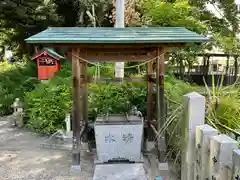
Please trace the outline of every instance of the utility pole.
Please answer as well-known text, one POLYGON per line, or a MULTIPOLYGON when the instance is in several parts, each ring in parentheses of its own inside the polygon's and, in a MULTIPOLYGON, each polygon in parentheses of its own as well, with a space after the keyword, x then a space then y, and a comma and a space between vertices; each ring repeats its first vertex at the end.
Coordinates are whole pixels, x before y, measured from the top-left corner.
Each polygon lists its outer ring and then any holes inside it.
MULTIPOLYGON (((125 8, 125 4, 124 0, 116 0, 116 15, 115 28, 125 28, 124 16, 125 8)), ((116 62, 115 65, 115 77, 120 78, 124 78, 124 62, 116 62)))
POLYGON ((237 6, 238 11, 240 11, 240 0, 235 0, 235 3, 237 6))

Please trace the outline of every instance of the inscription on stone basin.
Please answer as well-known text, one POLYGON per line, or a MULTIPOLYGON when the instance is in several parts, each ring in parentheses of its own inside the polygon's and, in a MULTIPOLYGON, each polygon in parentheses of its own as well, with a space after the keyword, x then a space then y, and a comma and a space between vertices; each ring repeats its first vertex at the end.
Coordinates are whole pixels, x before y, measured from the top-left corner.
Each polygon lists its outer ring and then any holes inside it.
POLYGON ((109 160, 116 159, 120 157, 131 161, 138 162, 142 160, 141 151, 142 140, 143 126, 142 124, 136 124, 130 125, 132 124, 122 125, 107 125, 103 124, 105 125, 96 125, 95 128, 95 133, 97 152, 97 158, 99 162, 108 162, 109 160))
MULTIPOLYGON (((134 138, 133 134, 132 133, 128 133, 126 134, 122 134, 122 141, 126 143, 132 143, 134 138)), ((115 136, 110 133, 107 135, 106 135, 104 139, 105 139, 105 143, 115 143, 117 138, 115 137, 117 136, 115 136)))

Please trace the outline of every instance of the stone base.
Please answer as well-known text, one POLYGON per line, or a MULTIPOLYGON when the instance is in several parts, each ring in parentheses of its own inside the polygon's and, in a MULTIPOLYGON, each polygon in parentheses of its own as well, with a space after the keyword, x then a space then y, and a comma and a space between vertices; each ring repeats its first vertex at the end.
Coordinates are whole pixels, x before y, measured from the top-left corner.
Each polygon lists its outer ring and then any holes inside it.
MULTIPOLYGON (((94 164, 97 164, 95 165, 99 164, 108 163, 97 159, 97 156, 95 156, 94 160, 94 164)), ((144 163, 144 159, 142 155, 141 158, 138 160, 134 161, 134 163, 144 163)))
POLYGON ((132 179, 141 180, 146 180, 148 179, 142 163, 135 163, 133 164, 106 164, 96 165, 94 172, 93 180, 134 180, 132 179))
POLYGON ((72 165, 70 171, 73 172, 81 172, 81 166, 79 165, 72 165))
POLYGON ((149 152, 155 149, 155 143, 157 142, 151 141, 147 141, 146 144, 146 150, 149 152))
POLYGON ((40 146, 42 148, 50 149, 61 150, 68 151, 72 151, 72 144, 61 144, 47 143, 41 143, 40 146))
POLYGON ((47 139, 42 143, 40 145, 41 148, 53 149, 69 151, 72 151, 72 131, 69 132, 65 134, 66 133, 62 131, 58 131, 49 138, 47 139))
POLYGON ((66 132, 66 136, 68 139, 72 139, 73 135, 73 131, 68 131, 70 132, 66 132))
POLYGON ((170 176, 170 172, 169 168, 168 163, 159 163, 158 161, 158 166, 159 174, 164 177, 166 177, 170 176))
POLYGON ((85 152, 89 153, 90 151, 88 143, 81 142, 81 150, 85 151, 85 152))

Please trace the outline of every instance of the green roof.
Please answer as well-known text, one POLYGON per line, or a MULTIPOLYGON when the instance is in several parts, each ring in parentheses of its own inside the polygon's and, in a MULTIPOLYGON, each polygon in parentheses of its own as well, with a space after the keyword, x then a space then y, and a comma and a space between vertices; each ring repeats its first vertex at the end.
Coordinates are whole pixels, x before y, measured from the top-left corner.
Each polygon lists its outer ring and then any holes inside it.
POLYGON ((108 28, 94 28, 72 27, 51 27, 41 32, 26 39, 26 43, 196 43, 205 42, 209 40, 209 38, 198 34, 181 27, 161 27, 157 28, 157 27, 151 28, 153 27, 146 28, 142 27, 142 28, 138 27, 118 28, 106 27, 108 28))
POLYGON ((49 52, 47 53, 58 59, 59 60, 64 59, 64 57, 59 54, 52 49, 50 48, 44 48, 32 57, 33 60, 37 58, 43 54, 45 50, 46 51, 49 52))
POLYGON ((59 54, 52 49, 50 48, 43 48, 43 50, 45 50, 50 54, 54 56, 59 58, 60 59, 64 59, 64 57, 59 54))

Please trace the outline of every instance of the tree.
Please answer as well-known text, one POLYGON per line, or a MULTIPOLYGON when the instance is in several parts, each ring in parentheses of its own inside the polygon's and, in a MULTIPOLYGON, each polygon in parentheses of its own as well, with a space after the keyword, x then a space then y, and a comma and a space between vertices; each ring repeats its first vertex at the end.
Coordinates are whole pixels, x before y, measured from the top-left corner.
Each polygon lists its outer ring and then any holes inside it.
MULTIPOLYGON (((192 5, 186 0, 175 0, 170 1, 160 0, 143 0, 141 7, 144 7, 142 11, 143 15, 143 21, 146 25, 150 26, 173 27, 185 27, 190 30, 199 33, 203 34, 207 34, 208 29, 204 21, 201 21, 200 18, 201 14, 196 7, 192 5)), ((196 62, 197 58, 196 57, 197 53, 201 52, 208 45, 196 45, 192 44, 182 49, 177 48, 173 49, 173 52, 170 57, 169 64, 178 64, 180 67, 180 72, 181 78, 183 78, 184 72, 184 67, 186 66, 190 69, 192 65, 196 62)))
POLYGON ((110 18, 111 11, 113 6, 112 5, 111 0, 53 0, 57 7, 56 10, 57 14, 61 16, 64 20, 62 26, 90 26, 92 25, 91 21, 86 13, 87 11, 91 11, 93 4, 95 9, 97 26, 107 26, 111 25, 110 18))
POLYGON ((55 12, 55 5, 51 1, 33 0, 24 1, 14 0, 2 0, 0 3, 0 15, 1 23, 0 21, 1 26, 2 36, 6 36, 8 40, 2 41, 9 45, 11 49, 16 48, 20 55, 26 52, 26 48, 24 40, 25 38, 38 32, 44 29, 50 25, 57 25, 60 21, 59 16, 55 12))
POLYGON ((143 15, 143 20, 146 25, 166 27, 171 27, 178 26, 185 27, 191 30, 199 33, 203 33, 207 30, 206 26, 204 22, 200 21, 200 14, 196 7, 190 5, 188 1, 186 0, 167 1, 161 0, 143 0, 142 3, 141 7, 143 7, 142 11, 143 15))

